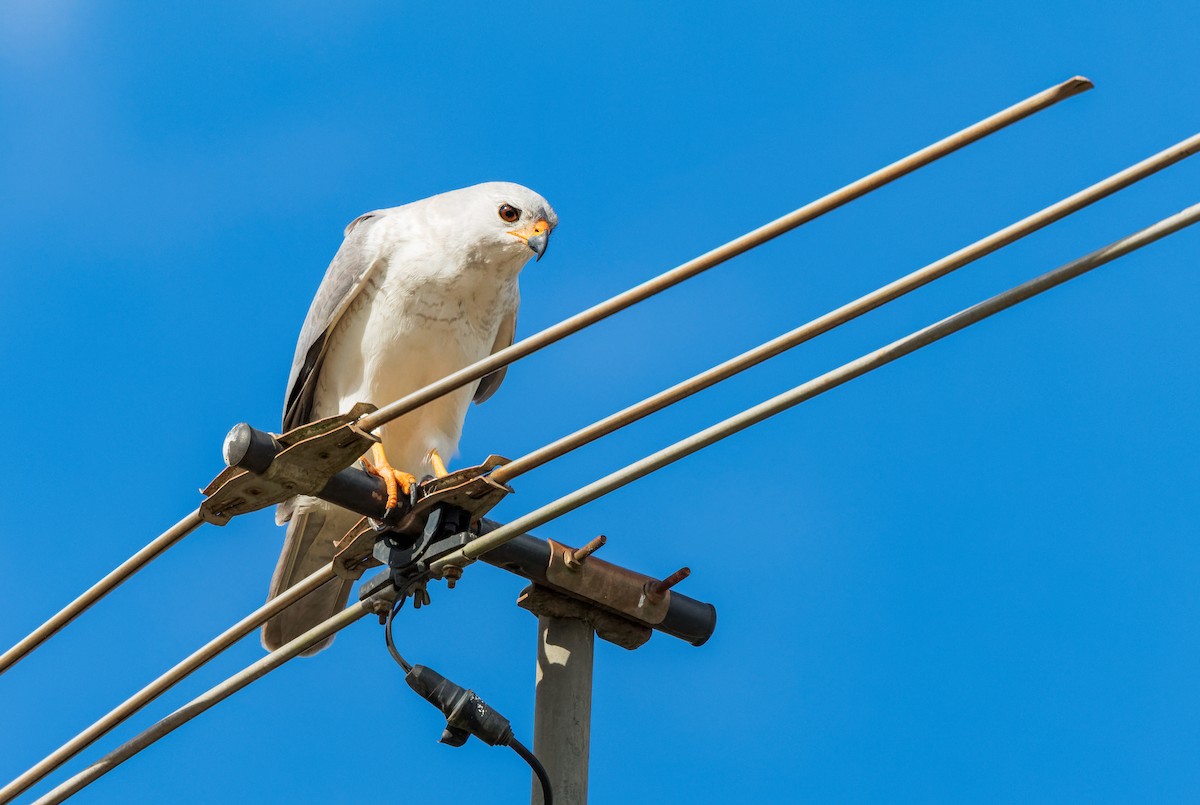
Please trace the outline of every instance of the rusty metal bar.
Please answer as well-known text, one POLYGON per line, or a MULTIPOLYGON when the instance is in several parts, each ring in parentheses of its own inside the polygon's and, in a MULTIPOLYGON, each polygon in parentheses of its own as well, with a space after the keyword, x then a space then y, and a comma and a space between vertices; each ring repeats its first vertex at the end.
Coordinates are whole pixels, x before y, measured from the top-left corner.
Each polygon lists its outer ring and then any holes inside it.
POLYGON ((327 566, 302 580, 249 615, 180 662, 18 777, 0 789, 0 805, 9 802, 58 768, 220 653, 256 629, 273 616, 335 577, 332 566, 327 566))
POLYGON ((645 587, 645 592, 648 596, 662 598, 666 592, 690 576, 691 572, 690 567, 683 567, 664 579, 647 583, 645 587))
POLYGON ((980 240, 738 356, 542 447, 493 471, 491 477, 499 483, 507 483, 518 476, 545 464, 812 339, 1000 249, 1200 151, 1200 134, 1196 134, 1144 160, 980 240))
POLYGON ((14 646, 0 656, 0 675, 5 672, 139 570, 204 523, 198 508, 156 538, 100 580, 14 646))
POLYGON ((574 568, 579 566, 582 562, 607 543, 607 536, 601 535, 586 543, 583 547, 572 551, 565 561, 568 567, 574 568))
POLYGON ((372 598, 352 605, 212 688, 116 749, 37 800, 35 805, 45 805, 62 802, 122 763, 192 719, 293 658, 309 647, 374 612, 372 598))
POLYGON ((472 541, 457 551, 432 563, 430 568, 436 573, 450 566, 462 567, 525 531, 546 523, 714 443, 980 321, 1093 269, 1171 234, 1200 220, 1200 203, 1160 222, 920 330, 712 426, 602 478, 472 541))
MULTIPOLYGON (((576 600, 588 606, 606 609, 624 619, 698 646, 703 645, 715 631, 717 615, 715 607, 674 590, 651 601, 644 585, 656 582, 654 578, 591 556, 575 562, 579 552, 554 541, 539 539, 530 534, 522 534, 483 555, 479 560, 530 580, 535 586, 576 600)), ((484 518, 478 534, 488 534, 504 525, 484 518)))
POLYGON ((642 301, 881 187, 1003 128, 1093 87, 1088 79, 1076 76, 1029 98, 910 155, 742 236, 495 353, 490 356, 364 416, 357 423, 363 430, 371 431, 443 395, 458 389, 595 323, 642 301))

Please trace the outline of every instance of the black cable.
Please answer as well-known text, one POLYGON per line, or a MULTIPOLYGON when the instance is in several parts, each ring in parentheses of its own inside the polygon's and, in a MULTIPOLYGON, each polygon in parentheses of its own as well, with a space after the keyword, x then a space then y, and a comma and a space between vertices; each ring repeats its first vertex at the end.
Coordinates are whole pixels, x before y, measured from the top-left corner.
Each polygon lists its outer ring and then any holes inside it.
POLYGON ((540 782, 542 789, 544 805, 552 805, 552 791, 548 775, 543 765, 533 753, 514 737, 510 740, 509 744, 519 756, 527 762, 540 782))
POLYGON ((385 638, 387 647, 391 655, 407 674, 412 671, 413 666, 402 657, 396 648, 393 640, 392 627, 394 616, 403 606, 405 599, 403 596, 399 596, 388 614, 385 626, 385 638))
POLYGON ((471 691, 463 689, 424 666, 413 666, 404 659, 395 646, 393 636, 393 621, 396 614, 402 607, 405 599, 399 596, 390 610, 385 622, 385 641, 390 654, 406 673, 406 680, 413 689, 440 709, 447 717, 447 727, 441 742, 460 747, 472 733, 490 745, 508 745, 529 765, 541 784, 544 805, 552 805, 553 799, 550 780, 544 767, 534 754, 513 736, 508 721, 490 708, 471 691))

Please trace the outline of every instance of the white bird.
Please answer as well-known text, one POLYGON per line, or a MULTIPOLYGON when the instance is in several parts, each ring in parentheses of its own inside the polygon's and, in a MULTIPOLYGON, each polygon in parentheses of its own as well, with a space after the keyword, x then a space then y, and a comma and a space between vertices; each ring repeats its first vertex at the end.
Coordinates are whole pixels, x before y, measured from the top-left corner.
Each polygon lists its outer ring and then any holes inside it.
MULTIPOLYGON (((539 194, 514 183, 490 182, 438 195, 399 207, 367 213, 351 222, 316 294, 300 334, 285 399, 283 430, 348 411, 357 402, 385 405, 513 343, 519 299, 518 274, 532 255, 541 258, 558 217, 539 194)), ((455 454, 469 403, 487 400, 503 382, 503 369, 394 420, 376 432, 382 441, 362 463, 386 481, 392 500, 419 476, 446 474, 442 458, 455 454)), ((288 524, 284 546, 270 586, 269 600, 330 562, 334 545, 360 518, 357 514, 305 495, 280 504, 276 521, 288 524)), ((261 631, 264 648, 274 650, 343 608, 353 583, 336 578, 267 622, 261 631)), ((304 653, 312 655, 332 642, 332 636, 304 653)))

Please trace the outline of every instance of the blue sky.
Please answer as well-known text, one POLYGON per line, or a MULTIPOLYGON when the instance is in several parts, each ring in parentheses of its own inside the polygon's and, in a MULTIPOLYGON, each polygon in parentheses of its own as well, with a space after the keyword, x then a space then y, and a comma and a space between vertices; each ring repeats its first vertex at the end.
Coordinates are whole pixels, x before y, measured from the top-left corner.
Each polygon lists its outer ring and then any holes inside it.
MULTIPOLYGON (((8 424, 8 460, 0 463, 2 643, 16 639, 199 502, 197 491, 220 469, 220 437, 238 420, 275 428, 296 333, 345 223, 364 211, 495 178, 525 183, 549 198, 562 220, 545 259, 524 272, 520 335, 527 335, 1059 81, 1084 73, 1097 88, 513 367, 500 394, 470 414, 458 464, 524 452, 842 304, 1198 131, 1200 17, 1193 3, 812 3, 519 5, 214 3, 192 6, 11 0, 0 7, 1 415, 8 424)), ((606 558, 652 574, 692 567, 682 589, 719 607, 717 634, 700 649, 660 635, 635 653, 598 645, 590 790, 594 802, 1194 801, 1200 791, 1197 487, 1200 232, 1187 231, 772 420, 539 530, 571 544, 607 533, 606 558)), ((513 754, 473 743, 457 751, 438 744, 439 716, 405 687, 373 624, 359 623, 316 659, 292 663, 108 775, 78 802, 355 802, 382 794, 508 804, 527 797, 527 770, 513 754)), ((0 680, 0 778, 10 779, 261 601, 283 536, 266 512, 198 532, 0 680)), ((1200 163, 1192 160, 742 377, 524 478, 495 515, 510 519, 698 429, 945 315, 1196 202, 1200 163)), ((404 653, 475 689, 532 737, 534 619, 513 605, 522 580, 482 565, 397 626, 404 653)), ((93 749, 111 747, 262 653, 249 638, 93 749)))

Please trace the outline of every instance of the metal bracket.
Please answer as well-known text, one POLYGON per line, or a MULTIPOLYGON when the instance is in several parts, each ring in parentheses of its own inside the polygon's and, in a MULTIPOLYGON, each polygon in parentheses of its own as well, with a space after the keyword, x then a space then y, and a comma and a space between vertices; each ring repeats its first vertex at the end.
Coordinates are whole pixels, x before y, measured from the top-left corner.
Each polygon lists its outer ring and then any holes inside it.
MULTIPOLYGON (((715 630, 717 614, 713 606, 667 588, 684 577, 685 571, 681 570, 661 581, 617 567, 622 576, 610 575, 607 584, 621 584, 623 588, 616 598, 639 603, 645 595, 645 603, 626 612, 614 609, 591 597, 604 585, 589 578, 592 573, 604 575, 609 564, 588 555, 604 541, 599 537, 575 552, 560 543, 539 539, 529 534, 524 534, 481 557, 481 561, 520 576, 534 583, 534 597, 525 596, 531 611, 539 611, 542 604, 555 605, 560 617, 576 617, 539 591, 570 597, 592 613, 582 619, 594 618, 594 627, 602 638, 628 648, 639 646, 646 628, 662 632, 697 646, 704 644, 715 630), (566 558, 569 552, 582 568, 595 563, 595 568, 586 580, 574 571, 560 572, 563 566, 570 567, 566 558), (557 585, 550 580, 550 570, 553 565, 557 585), (642 617, 661 618, 654 622, 643 622, 642 617)), ((359 597, 365 600, 393 588, 393 572, 389 569, 360 584, 359 597)), ((368 529, 361 532, 358 555, 365 557, 365 563, 347 578, 357 578, 363 568, 380 564, 370 553, 376 535, 368 529)), ((465 535, 451 533, 450 538, 431 544, 422 558, 427 564, 458 544, 465 535)), ((484 518, 472 534, 487 533, 502 525, 484 518)), ((455 577, 447 575, 448 583, 455 577)))
MULTIPOLYGON (((222 526, 235 516, 276 505, 298 495, 313 495, 368 516, 385 518, 383 524, 401 533, 416 534, 422 530, 431 510, 449 504, 473 513, 474 523, 513 490, 509 487, 486 476, 509 460, 492 454, 482 464, 455 471, 441 478, 427 479, 415 488, 412 498, 391 510, 384 509, 383 483, 360 470, 349 469, 379 438, 357 426, 356 421, 376 408, 361 402, 345 414, 313 422, 276 437, 243 424, 235 427, 225 441, 226 462, 231 464, 201 491, 208 497, 200 506, 201 517, 207 522, 222 526)), ((354 569, 371 551, 358 548, 365 520, 338 542, 348 552, 339 566, 349 579, 358 577, 354 569)))
POLYGON ((364 571, 380 564, 372 555, 376 539, 380 536, 379 532, 369 526, 368 518, 363 518, 345 535, 334 544, 334 556, 332 560, 332 568, 339 577, 352 581, 358 579, 364 571))
MULTIPOLYGON (((454 522, 453 512, 465 514, 462 510, 438 509, 429 517, 428 540, 424 536, 418 543, 406 545, 407 540, 389 532, 375 532, 371 545, 373 552, 362 559, 356 567, 356 575, 341 575, 345 578, 355 579, 368 567, 387 565, 388 569, 364 583, 360 588, 360 599, 365 599, 388 586, 394 587, 399 597, 412 596, 418 608, 431 602, 426 586, 433 577, 429 569, 429 563, 458 549, 476 535, 446 527, 439 516, 442 511, 451 511, 450 523, 454 522), (439 538, 433 538, 440 530, 444 534, 439 538), (446 530, 455 531, 445 535, 446 530)), ((365 543, 364 535, 359 535, 354 545, 361 546, 365 543)), ((335 568, 341 564, 340 559, 335 559, 335 568)))
POLYGON ((577 553, 574 549, 552 540, 547 540, 550 546, 550 559, 546 574, 547 580, 552 587, 571 596, 596 604, 643 625, 653 628, 664 620, 670 607, 670 590, 655 595, 647 590, 659 580, 590 556, 573 570, 568 561, 577 553))
POLYGON ((356 426, 355 421, 376 408, 368 403, 358 403, 348 413, 310 423, 274 438, 282 448, 261 474, 232 466, 225 469, 202 491, 208 498, 200 505, 200 514, 206 522, 222 526, 234 516, 262 509, 301 494, 316 495, 324 489, 332 476, 348 467, 362 456, 378 438, 356 426))
POLYGON ((393 551, 409 551, 403 559, 397 555, 389 565, 395 567, 401 567, 438 558, 465 544, 465 539, 433 556, 435 544, 430 528, 432 523, 435 529, 442 528, 445 518, 435 513, 442 511, 457 511, 465 513, 454 532, 477 532, 481 518, 499 503, 512 489, 487 477, 491 470, 509 461, 501 456, 489 455, 482 464, 452 472, 441 478, 428 479, 419 484, 415 502, 410 507, 400 512, 396 523, 377 524, 365 516, 336 544, 333 564, 335 572, 344 579, 355 580, 367 569, 385 561, 376 551, 376 544, 390 542, 393 551))
POLYGON ((586 622, 600 638, 629 650, 637 649, 651 638, 653 630, 649 627, 595 605, 562 594, 540 585, 535 584, 527 587, 518 596, 516 605, 536 615, 558 618, 573 618, 586 622))
POLYGON ((470 516, 470 524, 474 525, 506 496, 513 491, 509 486, 492 480, 488 474, 497 467, 509 463, 509 459, 495 455, 489 455, 482 464, 454 471, 443 477, 427 479, 419 485, 416 499, 408 509, 401 511, 394 522, 387 522, 391 530, 403 534, 415 535, 424 530, 429 513, 438 507, 449 506, 466 511, 470 516))

